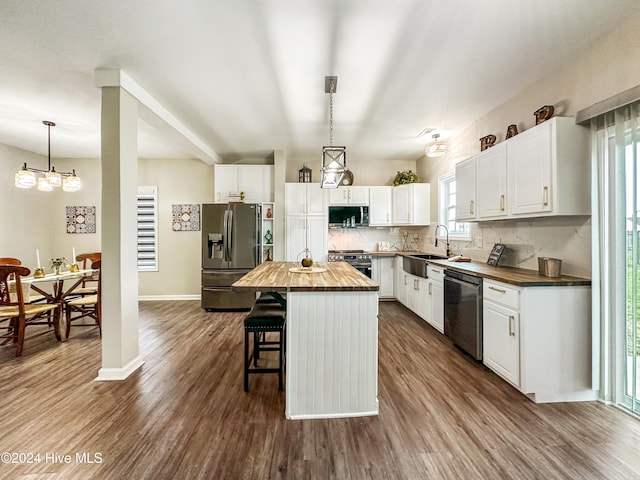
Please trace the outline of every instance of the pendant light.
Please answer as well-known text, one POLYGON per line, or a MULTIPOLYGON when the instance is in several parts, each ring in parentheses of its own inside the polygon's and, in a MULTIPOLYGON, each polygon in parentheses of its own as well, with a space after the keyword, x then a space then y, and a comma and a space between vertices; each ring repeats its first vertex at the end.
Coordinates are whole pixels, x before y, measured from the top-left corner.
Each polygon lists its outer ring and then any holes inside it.
POLYGON ((329 135, 330 145, 322 147, 322 171, 321 188, 338 188, 346 172, 346 147, 342 146, 333 146, 333 93, 335 93, 337 88, 337 76, 327 76, 325 79, 325 93, 329 93, 329 135))
POLYGON ((448 153, 448 145, 445 141, 440 141, 437 139, 441 136, 437 133, 432 135, 433 143, 426 146, 425 151, 426 156, 430 158, 440 157, 448 153))
POLYGON ((17 172, 14 177, 14 185, 19 188, 30 188, 37 185, 38 190, 45 191, 50 191, 55 187, 62 187, 65 192, 74 192, 80 189, 81 185, 80 179, 76 176, 75 169, 71 172, 56 172, 55 168, 51 164, 51 127, 57 125, 50 121, 43 121, 42 123, 47 126, 48 132, 48 170, 43 170, 29 167, 24 163, 22 169, 17 172))

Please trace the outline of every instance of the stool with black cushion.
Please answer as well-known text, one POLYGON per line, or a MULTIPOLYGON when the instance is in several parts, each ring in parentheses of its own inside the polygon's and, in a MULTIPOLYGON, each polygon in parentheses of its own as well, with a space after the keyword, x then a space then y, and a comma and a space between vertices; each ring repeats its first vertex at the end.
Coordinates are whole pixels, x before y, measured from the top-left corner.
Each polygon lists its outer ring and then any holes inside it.
POLYGON ((249 375, 255 373, 278 373, 279 390, 283 390, 283 379, 285 347, 285 311, 280 307, 269 304, 256 304, 245 318, 244 325, 244 390, 249 392, 249 375), (257 362, 261 351, 279 351, 278 368, 257 367, 257 362), (266 334, 272 332, 278 333, 278 340, 267 340, 266 334), (253 333, 253 349, 250 353, 250 333, 253 333), (251 365, 253 360, 253 368, 251 365))
POLYGON ((282 309, 286 310, 286 293, 263 292, 255 302, 256 305, 272 305, 276 307, 280 306, 282 309))

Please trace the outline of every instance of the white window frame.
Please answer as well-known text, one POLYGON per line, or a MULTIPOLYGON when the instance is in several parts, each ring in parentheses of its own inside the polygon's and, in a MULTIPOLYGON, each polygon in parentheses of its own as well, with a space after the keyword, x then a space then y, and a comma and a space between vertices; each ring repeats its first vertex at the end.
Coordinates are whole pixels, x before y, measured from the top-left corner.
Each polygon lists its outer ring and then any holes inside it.
MULTIPOLYGON (((438 222, 443 225, 447 226, 449 229, 449 239, 464 240, 471 240, 470 224, 466 222, 455 222, 456 228, 449 228, 448 213, 450 209, 455 209, 455 205, 450 204, 451 195, 450 188, 451 183, 455 182, 455 171, 438 177, 438 222)), ((446 236, 444 229, 440 229, 438 238, 445 238, 446 236)))
POLYGON ((137 261, 138 271, 158 271, 158 217, 157 186, 138 186, 137 199, 137 237, 138 241, 137 250, 137 261))

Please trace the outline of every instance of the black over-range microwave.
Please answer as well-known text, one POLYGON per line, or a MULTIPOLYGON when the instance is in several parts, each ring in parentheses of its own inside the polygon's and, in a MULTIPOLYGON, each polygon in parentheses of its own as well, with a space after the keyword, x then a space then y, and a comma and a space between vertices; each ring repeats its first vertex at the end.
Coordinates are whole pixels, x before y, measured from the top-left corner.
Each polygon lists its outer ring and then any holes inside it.
POLYGON ((334 228, 341 227, 367 227, 369 224, 369 206, 329 206, 329 226, 334 228))

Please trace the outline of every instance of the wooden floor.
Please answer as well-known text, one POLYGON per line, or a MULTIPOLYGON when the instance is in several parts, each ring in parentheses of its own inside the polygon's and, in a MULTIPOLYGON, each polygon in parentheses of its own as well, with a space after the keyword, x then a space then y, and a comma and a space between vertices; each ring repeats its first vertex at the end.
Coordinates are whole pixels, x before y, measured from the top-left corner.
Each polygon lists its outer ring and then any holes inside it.
POLYGON ((59 344, 48 337, 26 341, 24 356, 15 360, 11 347, 0 347, 0 452, 27 453, 34 457, 16 455, 9 460, 30 460, 34 463, 12 464, 0 453, 0 479, 253 479, 280 478, 303 479, 640 479, 640 422, 617 409, 598 403, 555 404, 537 405, 452 347, 449 341, 396 302, 380 304, 379 363, 380 416, 349 419, 289 421, 284 418, 284 393, 277 391, 277 375, 253 376, 250 394, 242 391, 242 313, 205 313, 196 302, 174 302, 144 302, 140 304, 141 351, 146 365, 124 382, 94 382, 100 363, 100 342, 96 329, 72 329, 70 341, 59 344), (67 454, 71 463, 61 463, 67 454))

